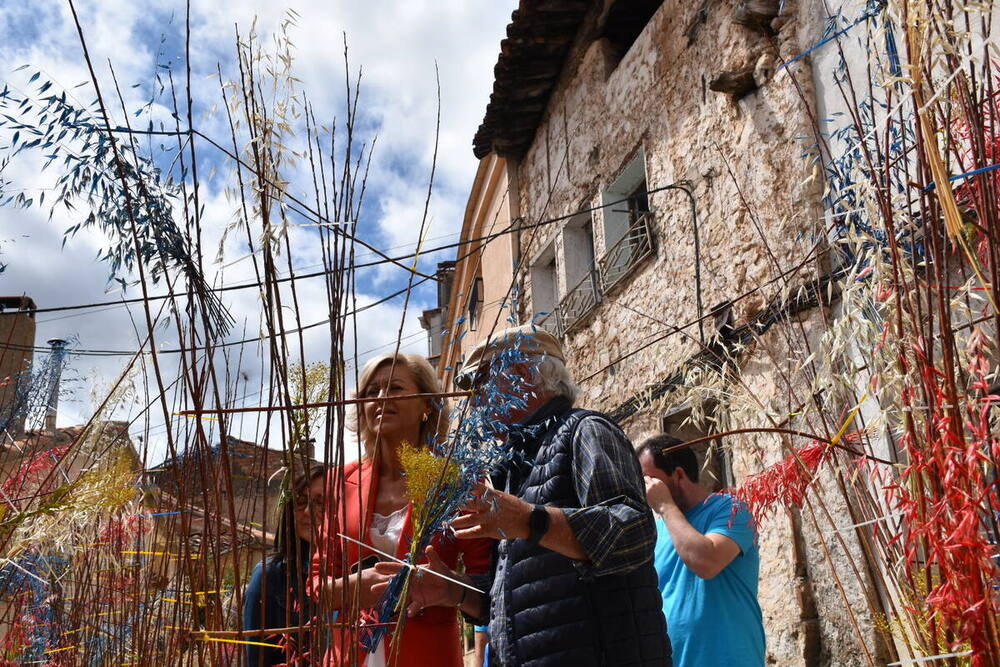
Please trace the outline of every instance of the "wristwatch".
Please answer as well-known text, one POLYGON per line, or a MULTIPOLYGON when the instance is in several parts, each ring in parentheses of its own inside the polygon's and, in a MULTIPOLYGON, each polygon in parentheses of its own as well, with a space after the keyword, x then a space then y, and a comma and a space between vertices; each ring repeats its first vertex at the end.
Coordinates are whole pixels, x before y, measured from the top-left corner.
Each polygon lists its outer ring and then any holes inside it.
POLYGON ((533 544, 537 545, 547 532, 550 526, 550 516, 545 507, 545 506, 535 504, 532 510, 529 519, 529 534, 528 541, 533 544))

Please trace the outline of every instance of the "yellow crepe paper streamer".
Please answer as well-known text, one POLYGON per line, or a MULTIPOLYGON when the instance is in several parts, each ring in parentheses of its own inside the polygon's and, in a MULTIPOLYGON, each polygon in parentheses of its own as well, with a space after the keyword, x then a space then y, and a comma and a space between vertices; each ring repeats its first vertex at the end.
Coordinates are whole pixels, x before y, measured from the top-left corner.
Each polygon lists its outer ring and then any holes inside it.
POLYGON ((186 414, 178 412, 174 412, 171 416, 180 416, 192 418, 199 418, 214 421, 218 421, 218 419, 216 418, 204 416, 186 414))
POLYGON ((868 397, 867 392, 860 400, 856 406, 852 409, 844 423, 837 433, 830 442, 829 446, 835 446, 840 440, 853 422, 860 409, 861 406, 868 397))
POLYGON ((200 641, 208 641, 228 643, 259 646, 282 649, 284 647, 280 645, 270 643, 262 642, 213 637, 205 635, 196 637, 196 639, 200 641))
MULTIPOLYGON (((123 550, 120 554, 137 555, 166 556, 173 558, 180 558, 184 555, 170 552, 154 551, 145 551, 123 550)), ((200 554, 191 554, 188 558, 198 558, 200 554)))

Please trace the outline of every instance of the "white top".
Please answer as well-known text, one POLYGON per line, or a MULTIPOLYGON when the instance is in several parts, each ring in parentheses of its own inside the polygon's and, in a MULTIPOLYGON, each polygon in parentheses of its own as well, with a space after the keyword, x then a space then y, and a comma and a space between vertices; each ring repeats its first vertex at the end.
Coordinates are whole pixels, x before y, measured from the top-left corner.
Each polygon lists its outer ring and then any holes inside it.
POLYGON ((372 525, 368 535, 371 545, 384 552, 392 555, 396 554, 400 537, 409 505, 405 505, 387 516, 377 513, 373 514, 372 525))
MULTIPOLYGON (((405 505, 387 516, 374 512, 371 529, 368 535, 371 545, 383 552, 395 555, 397 551, 398 545, 406 514, 409 505, 405 505)), ((365 665, 369 667, 386 667, 384 643, 380 641, 374 652, 369 655, 365 665)))

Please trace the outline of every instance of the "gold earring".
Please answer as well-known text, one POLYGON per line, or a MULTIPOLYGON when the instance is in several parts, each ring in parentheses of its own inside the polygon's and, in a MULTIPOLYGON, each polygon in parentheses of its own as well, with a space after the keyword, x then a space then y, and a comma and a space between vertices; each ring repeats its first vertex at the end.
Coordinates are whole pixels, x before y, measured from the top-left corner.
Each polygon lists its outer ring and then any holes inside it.
POLYGON ((422 416, 422 422, 427 422, 428 420, 428 414, 426 413, 425 412, 422 416))

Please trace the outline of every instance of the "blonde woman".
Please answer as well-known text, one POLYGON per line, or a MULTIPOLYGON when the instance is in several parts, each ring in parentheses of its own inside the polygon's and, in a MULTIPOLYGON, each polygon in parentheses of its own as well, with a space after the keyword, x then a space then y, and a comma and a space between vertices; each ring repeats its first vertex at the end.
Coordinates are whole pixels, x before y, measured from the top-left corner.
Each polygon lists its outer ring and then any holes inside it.
MULTIPOLYGON (((313 591, 321 597, 324 608, 340 610, 338 621, 345 625, 333 628, 324 664, 328 667, 350 664, 356 654, 359 666, 382 667, 396 651, 400 667, 435 665, 443 667, 460 667, 462 660, 456 609, 465 603, 460 588, 446 606, 430 606, 407 619, 398 647, 393 647, 391 631, 370 655, 359 643, 356 629, 361 619, 375 620, 373 610, 390 575, 377 572, 374 566, 375 552, 337 536, 342 534, 402 559, 408 553, 411 535, 411 509, 399 457, 403 442, 424 446, 439 439, 447 427, 446 405, 440 399, 409 396, 442 392, 432 366, 421 355, 387 354, 368 361, 359 378, 357 397, 386 399, 357 405, 355 427, 364 446, 364 457, 332 472, 329 479, 330 497, 319 548, 313 562, 313 591), (354 602, 360 598, 360 613, 354 602)), ((436 535, 426 553, 432 565, 442 564, 454 570, 460 555, 469 574, 484 573, 489 566, 490 540, 444 540, 436 535)))

